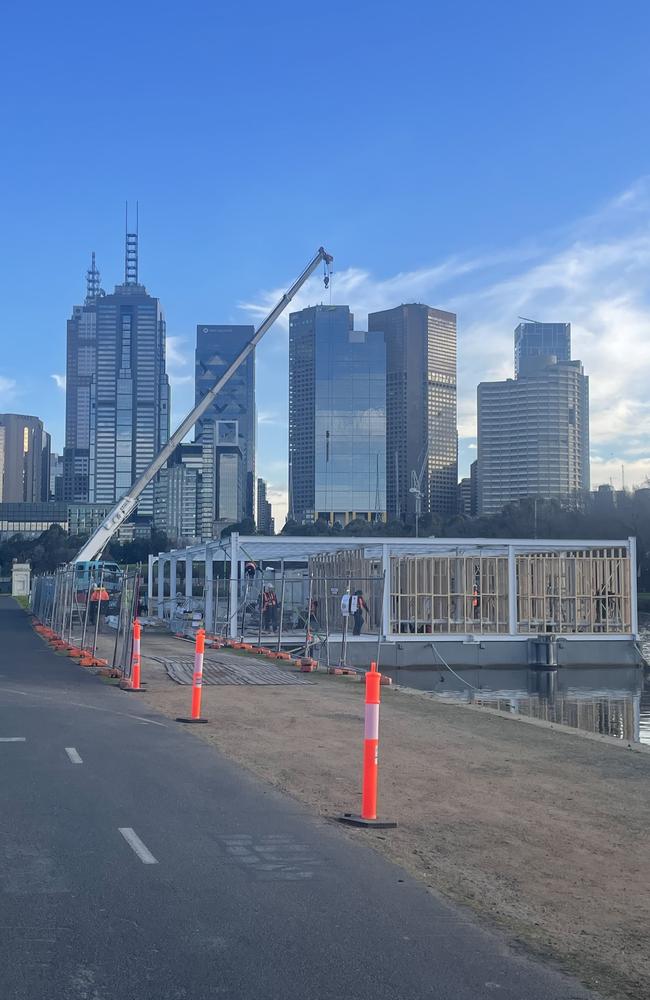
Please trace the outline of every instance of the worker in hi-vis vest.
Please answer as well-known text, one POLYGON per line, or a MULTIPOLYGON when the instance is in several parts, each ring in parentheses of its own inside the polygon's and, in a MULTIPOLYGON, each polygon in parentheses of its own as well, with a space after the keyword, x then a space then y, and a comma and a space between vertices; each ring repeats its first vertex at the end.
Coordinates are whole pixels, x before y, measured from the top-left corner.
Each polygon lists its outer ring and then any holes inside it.
POLYGON ((276 592, 271 586, 266 586, 262 595, 262 611, 264 627, 275 632, 277 629, 277 612, 278 602, 276 592))

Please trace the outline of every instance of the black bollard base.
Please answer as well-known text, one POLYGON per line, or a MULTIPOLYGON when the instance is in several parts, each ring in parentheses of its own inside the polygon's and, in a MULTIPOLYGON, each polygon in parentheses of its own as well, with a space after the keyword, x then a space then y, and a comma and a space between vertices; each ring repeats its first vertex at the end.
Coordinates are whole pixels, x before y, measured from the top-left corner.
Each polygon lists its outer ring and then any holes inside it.
POLYGON ((203 717, 197 718, 177 717, 175 721, 182 723, 189 724, 203 724, 208 723, 208 719, 203 717))
POLYGON ((345 813, 337 818, 339 821, 353 826, 383 829, 396 828, 398 824, 394 821, 365 819, 361 816, 355 814, 345 813))

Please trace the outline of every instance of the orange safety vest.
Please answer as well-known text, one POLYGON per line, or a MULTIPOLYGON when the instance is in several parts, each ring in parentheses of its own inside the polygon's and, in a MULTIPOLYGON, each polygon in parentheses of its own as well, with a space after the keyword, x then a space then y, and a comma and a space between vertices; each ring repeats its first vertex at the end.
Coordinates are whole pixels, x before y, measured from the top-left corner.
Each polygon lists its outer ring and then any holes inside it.
POLYGON ((264 611, 271 606, 277 606, 277 597, 274 591, 268 592, 263 592, 262 605, 264 611))
POLYGON ((97 588, 91 592, 90 599, 91 602, 107 601, 109 600, 109 595, 107 591, 103 588, 97 588))

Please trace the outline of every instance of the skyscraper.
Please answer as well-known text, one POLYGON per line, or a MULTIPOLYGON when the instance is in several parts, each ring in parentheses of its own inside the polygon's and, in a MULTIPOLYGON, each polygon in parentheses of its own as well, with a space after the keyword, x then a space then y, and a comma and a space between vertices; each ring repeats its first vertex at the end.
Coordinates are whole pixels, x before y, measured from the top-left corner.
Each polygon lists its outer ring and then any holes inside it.
MULTIPOLYGON (((84 306, 76 307, 68 326, 68 342, 66 404, 66 448, 64 452, 64 491, 66 499, 102 503, 113 503, 127 492, 169 437, 170 394, 165 362, 165 323, 159 300, 149 295, 138 279, 137 233, 126 233, 125 280, 108 296, 102 292, 94 261, 87 277, 87 294, 84 306)), ((153 483, 141 495, 138 505, 138 516, 153 518, 153 483)))
POLYGON ((449 515, 456 513, 457 497, 457 387, 456 364, 456 314, 419 304, 405 304, 395 308, 370 314, 368 318, 369 331, 384 333, 386 345, 386 484, 388 517, 393 518, 412 518, 415 510, 416 494, 411 491, 414 478, 420 484, 413 487, 422 493, 422 513, 449 515))
POLYGON ((200 538, 200 514, 202 459, 202 446, 198 444, 181 443, 174 451, 164 468, 159 472, 154 485, 154 527, 163 532, 174 542, 188 544, 200 538))
POLYGON ((50 436, 44 429, 42 421, 37 417, 20 414, 0 414, 0 502, 34 503, 49 500, 50 436))
MULTIPOLYGON (((217 455, 230 456, 217 461, 223 472, 214 471, 214 502, 213 519, 224 520, 223 511, 233 512, 233 489, 231 479, 235 464, 240 481, 236 489, 238 509, 233 520, 239 521, 246 517, 254 517, 255 501, 255 453, 256 431, 255 392, 255 352, 253 351, 232 377, 196 425, 196 441, 203 441, 209 425, 219 422, 227 424, 215 436, 215 446, 223 448, 217 455), (226 491, 226 481, 228 496, 219 497, 219 482, 226 491), (233 446, 239 449, 239 460, 234 454, 233 446)), ((255 327, 247 325, 201 325, 197 325, 195 376, 195 402, 199 402, 253 337, 255 327)), ((204 489, 208 489, 207 481, 204 477, 204 489)))
POLYGON ((90 269, 86 272, 86 296, 83 306, 74 306, 72 315, 67 324, 66 399, 65 443, 63 455, 63 498, 72 502, 88 502, 95 497, 96 412, 96 391, 97 301, 105 294, 101 288, 100 277, 93 251, 90 269))
MULTIPOLYGON (((589 383, 581 362, 527 350, 519 354, 517 378, 503 381, 482 383, 478 386, 478 514, 497 513, 505 504, 529 497, 554 498, 573 506, 579 505, 589 487, 589 383)), ((515 352, 522 344, 519 326, 515 332, 515 352)), ((570 329, 569 324, 543 324, 549 327, 570 329)))
POLYGON ((290 314, 289 392, 289 516, 300 522, 321 517, 344 524, 356 517, 372 520, 385 518, 385 391, 386 352, 382 334, 353 330, 353 317, 348 307, 321 305, 290 314))
POLYGON ((527 358, 538 357, 554 357, 559 361, 568 361, 571 357, 571 323, 544 323, 531 320, 524 320, 515 328, 515 377, 518 376, 522 361, 527 358))
POLYGON ((259 533, 266 535, 273 535, 275 530, 271 504, 267 498, 267 484, 263 479, 257 478, 257 529, 259 533))

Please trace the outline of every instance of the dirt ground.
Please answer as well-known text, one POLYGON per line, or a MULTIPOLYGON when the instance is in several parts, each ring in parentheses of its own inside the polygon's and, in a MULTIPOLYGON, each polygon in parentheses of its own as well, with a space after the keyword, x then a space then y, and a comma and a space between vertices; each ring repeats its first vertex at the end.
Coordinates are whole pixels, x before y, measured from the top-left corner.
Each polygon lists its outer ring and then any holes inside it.
MULTIPOLYGON (((528 724, 488 712, 438 702, 419 694, 382 688, 379 815, 400 822, 396 830, 375 831, 346 829, 348 835, 369 844, 438 892, 473 909, 482 918, 504 929, 512 941, 555 961, 606 996, 638 1000, 650 998, 650 884, 648 860, 650 845, 650 752, 565 731, 528 724)), ((329 818, 359 809, 363 716, 363 685, 352 679, 313 674, 310 684, 291 686, 212 686, 203 688, 203 712, 211 722, 190 731, 259 776, 329 818)), ((171 640, 143 636, 143 678, 149 688, 144 700, 165 715, 188 714, 191 689, 173 684, 152 656, 169 654, 171 640)), ((191 659, 192 647, 176 642, 177 658, 191 659)), ((215 657, 234 656, 220 651, 215 657)))

